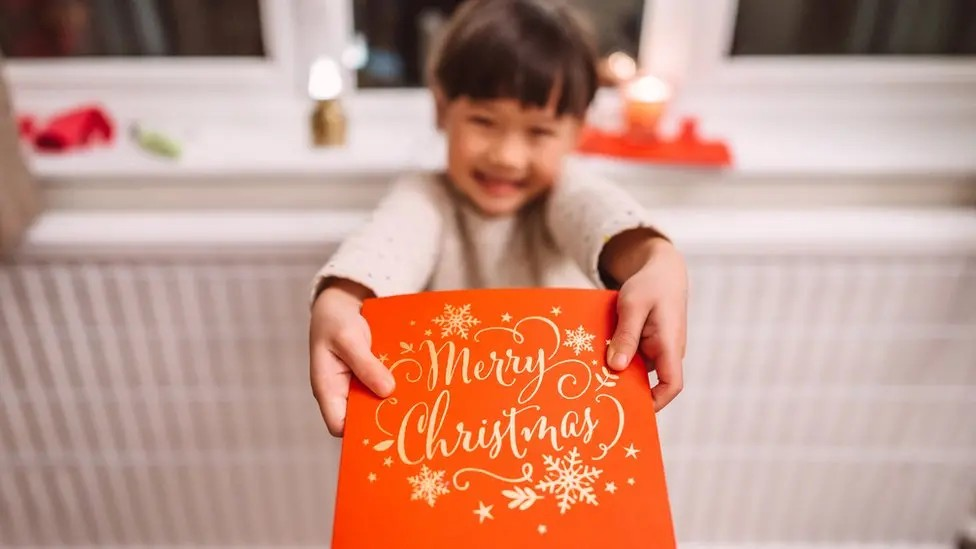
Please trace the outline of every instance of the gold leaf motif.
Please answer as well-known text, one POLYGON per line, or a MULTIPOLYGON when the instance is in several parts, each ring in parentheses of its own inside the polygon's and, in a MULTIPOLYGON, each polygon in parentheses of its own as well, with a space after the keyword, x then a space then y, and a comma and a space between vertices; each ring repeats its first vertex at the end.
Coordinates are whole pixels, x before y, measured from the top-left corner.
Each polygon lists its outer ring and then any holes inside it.
POLYGON ((390 448, 393 444, 395 440, 385 440, 380 442, 373 446, 374 450, 382 452, 390 448))
POLYGON ((511 500, 507 505, 509 509, 516 509, 524 511, 531 507, 535 502, 542 498, 530 487, 516 487, 511 490, 503 490, 502 495, 511 500))

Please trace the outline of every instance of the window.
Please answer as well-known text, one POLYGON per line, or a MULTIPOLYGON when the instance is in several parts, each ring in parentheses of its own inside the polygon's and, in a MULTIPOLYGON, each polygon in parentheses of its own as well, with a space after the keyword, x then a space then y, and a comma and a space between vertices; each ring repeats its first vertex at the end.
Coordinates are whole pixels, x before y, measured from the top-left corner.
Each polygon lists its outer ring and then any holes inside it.
MULTIPOLYGON (((957 109, 976 93, 976 4, 969 0, 571 0, 594 21, 602 54, 620 50, 639 57, 639 68, 670 80, 680 91, 675 111, 698 112, 714 119, 717 111, 751 119, 776 109, 821 115, 841 111, 908 114, 914 109, 957 109)), ((415 88, 422 85, 422 70, 435 34, 460 0, 351 0, 355 32, 367 53, 358 72, 358 88, 415 88)))
MULTIPOLYGON (((390 87, 420 87, 423 83, 423 72, 433 39, 443 24, 462 0, 353 0, 356 32, 362 36, 367 50, 366 63, 358 72, 359 88, 390 87)), ((601 54, 606 55, 615 51, 622 51, 636 58, 639 48, 644 4, 644 0, 571 0, 573 4, 589 16, 594 25, 601 54)))
POLYGON ((682 112, 698 112, 713 119, 726 118, 739 125, 763 119, 777 125, 792 117, 851 125, 867 116, 931 119, 936 115, 970 121, 971 98, 976 96, 976 55, 973 43, 976 30, 976 4, 967 0, 648 0, 641 46, 641 67, 669 79, 678 86, 682 112))
POLYGON ((769 55, 908 55, 953 56, 976 54, 976 4, 970 0, 928 0, 924 2, 905 0, 740 0, 735 19, 731 52, 732 56, 769 55))
POLYGON ((325 0, 0 0, 0 47, 6 58, 7 77, 18 101, 46 96, 60 102, 100 100, 109 102, 124 95, 125 101, 137 96, 165 101, 172 99, 182 101, 201 93, 231 95, 236 99, 247 97, 293 96, 304 87, 304 76, 297 72, 298 63, 308 61, 306 54, 332 53, 319 37, 337 34, 328 24, 342 19, 334 16, 342 2, 325 0))
POLYGON ((25 1, 21 0, 0 0, 0 49, 10 58, 116 57, 164 56, 187 57, 264 57, 264 51, 259 2, 255 0, 136 0, 125 2, 102 0, 25 1))
MULTIPOLYGON (((437 31, 462 0, 0 0, 0 48, 7 57, 14 90, 68 90, 80 84, 111 91, 133 86, 171 91, 199 87, 239 91, 255 89, 301 94, 311 61, 320 54, 341 58, 356 75, 357 88, 415 88, 423 85, 422 70, 437 31)), ((976 2, 965 0, 568 0, 591 16, 603 55, 619 50, 640 58, 641 69, 656 72, 678 84, 699 80, 738 85, 764 85, 770 82, 802 84, 830 75, 834 80, 867 82, 883 73, 890 80, 937 81, 948 76, 956 83, 973 81, 972 61, 976 52, 976 2), (860 62, 884 58, 885 64, 860 62)))
MULTIPOLYGON (((421 89, 423 69, 436 34, 461 0, 0 0, 0 45, 7 57, 7 77, 16 98, 42 106, 95 99, 146 108, 198 119, 195 113, 212 113, 220 122, 254 116, 293 122, 306 107, 308 69, 316 57, 326 55, 342 62, 358 125, 410 131, 433 124, 429 95, 421 89)), ((742 142, 757 135, 766 143, 785 143, 803 128, 809 137, 795 148, 799 157, 808 143, 828 147, 813 126, 831 125, 832 136, 853 128, 867 134, 857 145, 884 133, 877 120, 898 118, 892 126, 905 135, 949 123, 963 134, 976 125, 972 100, 976 95, 976 3, 972 0, 565 0, 577 5, 592 18, 602 54, 620 51, 638 57, 639 68, 667 79, 677 93, 668 108, 669 119, 692 114, 701 120, 703 133, 736 137, 751 132, 742 142)), ((600 94, 595 111, 612 113, 619 104, 612 89, 600 94)))

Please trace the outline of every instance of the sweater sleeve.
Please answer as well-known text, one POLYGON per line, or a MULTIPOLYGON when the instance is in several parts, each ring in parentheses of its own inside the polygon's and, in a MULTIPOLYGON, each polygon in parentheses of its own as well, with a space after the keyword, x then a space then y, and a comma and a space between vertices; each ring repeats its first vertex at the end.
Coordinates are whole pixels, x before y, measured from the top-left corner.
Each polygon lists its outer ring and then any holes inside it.
POLYGON ((647 212, 638 201, 616 184, 575 169, 567 172, 554 188, 548 199, 546 207, 546 222, 556 245, 576 262, 579 267, 597 287, 616 289, 619 284, 600 270, 600 256, 606 243, 615 236, 630 230, 645 230, 649 236, 664 236, 651 225, 647 212))
POLYGON ((387 195, 383 198, 368 223, 348 237, 314 277, 311 296, 313 302, 329 280, 337 278, 350 280, 370 289, 377 297, 419 292, 427 286, 438 257, 445 213, 449 210, 449 197, 440 181, 434 177, 413 176, 398 180, 387 195))

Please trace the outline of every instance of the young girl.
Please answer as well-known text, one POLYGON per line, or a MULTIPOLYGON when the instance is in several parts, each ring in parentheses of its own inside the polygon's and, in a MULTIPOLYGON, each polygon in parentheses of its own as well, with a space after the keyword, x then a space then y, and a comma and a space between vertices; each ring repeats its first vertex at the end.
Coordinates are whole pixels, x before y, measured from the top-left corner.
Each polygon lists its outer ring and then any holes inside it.
POLYGON ((448 147, 446 173, 412 175, 397 182, 368 225, 345 241, 315 278, 310 333, 311 385, 330 433, 341 436, 351 375, 384 398, 395 390, 390 371, 371 354, 369 327, 360 314, 363 299, 428 290, 527 286, 619 288, 617 329, 608 351, 608 363, 617 370, 626 367, 639 348, 657 371, 659 384, 652 390, 657 410, 669 403, 682 388, 681 361, 684 355, 687 281, 684 261, 671 243, 647 223, 640 205, 620 189, 571 167, 566 159, 575 148, 583 120, 597 88, 596 55, 590 36, 570 8, 550 0, 471 0, 459 8, 449 24, 431 67, 431 86, 448 147))

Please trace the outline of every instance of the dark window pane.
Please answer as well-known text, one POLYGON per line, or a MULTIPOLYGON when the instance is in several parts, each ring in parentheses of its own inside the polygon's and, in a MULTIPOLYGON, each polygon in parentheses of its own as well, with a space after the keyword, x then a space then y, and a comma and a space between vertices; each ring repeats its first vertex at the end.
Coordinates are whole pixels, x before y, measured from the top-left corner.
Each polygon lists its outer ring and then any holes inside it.
POLYGON ((17 58, 39 58, 85 56, 264 56, 264 48, 261 27, 259 0, 0 0, 0 48, 7 56, 17 58))
MULTIPOLYGON (((368 49, 366 65, 358 73, 359 87, 418 86, 423 84, 422 74, 430 44, 441 26, 463 0, 354 0, 354 15, 357 32, 364 36, 368 49)), ((644 0, 569 0, 588 15, 596 28, 598 41, 602 53, 607 54, 614 51, 622 51, 637 57, 644 0)))
POLYGON ((739 0, 731 55, 976 55, 976 0, 739 0))

